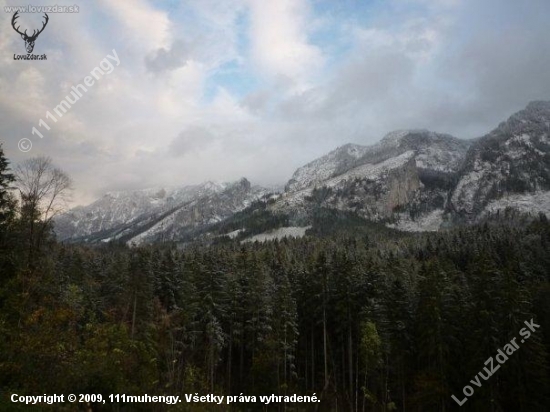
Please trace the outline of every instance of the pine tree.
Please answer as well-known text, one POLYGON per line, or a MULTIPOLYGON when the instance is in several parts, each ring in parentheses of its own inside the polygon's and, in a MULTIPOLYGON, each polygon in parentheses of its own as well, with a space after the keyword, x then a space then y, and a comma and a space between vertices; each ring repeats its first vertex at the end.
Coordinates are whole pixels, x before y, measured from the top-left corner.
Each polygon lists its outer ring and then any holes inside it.
POLYGON ((5 281, 14 275, 16 264, 12 255, 17 242, 13 241, 16 239, 9 239, 14 236, 9 231, 10 223, 12 223, 15 215, 16 204, 14 199, 10 192, 10 190, 15 179, 14 175, 10 171, 9 162, 5 156, 0 143, 0 288, 5 281))
POLYGON ((2 240, 2 236, 4 236, 7 229, 6 226, 13 218, 15 211, 15 202, 10 192, 12 185, 15 180, 15 176, 10 171, 9 162, 6 158, 1 144, 0 145, 0 241, 2 240))

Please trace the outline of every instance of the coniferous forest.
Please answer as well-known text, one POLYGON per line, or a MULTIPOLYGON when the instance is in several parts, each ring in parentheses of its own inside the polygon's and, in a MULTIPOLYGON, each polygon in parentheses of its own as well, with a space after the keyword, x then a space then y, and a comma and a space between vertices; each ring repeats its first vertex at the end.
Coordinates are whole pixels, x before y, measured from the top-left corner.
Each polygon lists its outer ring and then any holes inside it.
POLYGON ((241 243, 226 238, 210 244, 192 243, 183 248, 170 243, 133 247, 113 243, 97 246, 56 243, 51 219, 45 219, 36 198, 10 189, 17 186, 9 161, 0 153, 0 411, 37 410, 152 411, 261 410, 374 411, 547 411, 550 404, 549 364, 550 342, 550 224, 544 215, 526 218, 513 213, 489 217, 481 224, 421 235, 376 231, 353 220, 326 215, 308 237, 261 243, 241 243), (315 395, 322 401, 314 404, 287 404, 235 403, 229 407, 206 404, 64 404, 29 406, 10 403, 10 394, 35 395, 59 393, 150 395, 216 394, 223 395, 315 395), (491 376, 483 370, 486 360, 512 340, 531 318, 540 326, 491 376), (453 398, 464 399, 463 388, 482 371, 481 385, 461 408, 453 398))

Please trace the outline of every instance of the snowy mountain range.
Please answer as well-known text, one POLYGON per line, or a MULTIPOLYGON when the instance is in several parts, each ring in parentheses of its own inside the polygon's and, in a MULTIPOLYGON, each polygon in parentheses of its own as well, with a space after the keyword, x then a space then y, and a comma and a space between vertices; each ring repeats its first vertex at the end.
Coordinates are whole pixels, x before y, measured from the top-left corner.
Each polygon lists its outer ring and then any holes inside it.
POLYGON ((199 185, 176 188, 151 189, 110 193, 88 206, 77 207, 58 217, 55 223, 55 228, 58 238, 62 240, 93 242, 105 242, 113 240, 123 241, 129 244, 137 244, 156 241, 175 240, 192 232, 197 228, 221 221, 243 209, 266 194, 267 190, 257 186, 252 186, 248 180, 244 178, 236 182, 220 184, 209 182, 199 185))
MULTIPOLYGON (((56 219, 56 233, 61 240, 96 242, 117 240, 132 244, 165 240, 175 241, 208 231, 211 226, 232 218, 237 213, 245 213, 255 200, 265 203, 265 213, 291 217, 307 224, 310 216, 320 208, 349 212, 368 220, 379 222, 396 229, 410 231, 437 230, 443 227, 477 221, 488 213, 510 208, 533 214, 540 212, 550 214, 550 102, 532 102, 523 110, 515 114, 485 136, 471 141, 462 140, 452 136, 423 130, 406 130, 389 133, 379 143, 369 146, 347 144, 297 169, 280 194, 252 184, 244 178, 235 183, 217 184, 210 182, 194 186, 109 193, 90 205, 73 209, 56 219)), ((304 233, 303 229, 289 230, 282 228, 277 233, 304 233)))

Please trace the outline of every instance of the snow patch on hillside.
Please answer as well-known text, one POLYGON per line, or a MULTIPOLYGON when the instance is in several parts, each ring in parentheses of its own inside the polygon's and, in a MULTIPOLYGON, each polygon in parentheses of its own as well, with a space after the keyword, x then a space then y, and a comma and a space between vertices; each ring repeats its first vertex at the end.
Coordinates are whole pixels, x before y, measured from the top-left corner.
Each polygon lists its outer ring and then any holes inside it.
POLYGON ((548 216, 550 216, 550 191, 540 191, 540 192, 510 195, 490 202, 485 209, 485 212, 495 212, 498 210, 503 210, 507 208, 513 208, 525 213, 529 213, 535 215, 542 212, 548 216))
POLYGON ((260 234, 251 237, 243 240, 242 243, 247 242, 256 242, 254 241, 263 242, 278 239, 282 239, 286 237, 299 238, 303 237, 306 231, 312 227, 310 226, 303 227, 284 227, 260 234))
POLYGON ((399 214, 399 219, 398 223, 392 224, 387 224, 387 227, 408 232, 415 232, 438 231, 443 221, 443 217, 444 211, 441 209, 437 209, 429 213, 414 220, 412 220, 408 214, 399 214))
POLYGON ((244 229, 238 229, 231 232, 227 233, 221 236, 227 236, 231 239, 233 239, 237 237, 243 230, 244 229))

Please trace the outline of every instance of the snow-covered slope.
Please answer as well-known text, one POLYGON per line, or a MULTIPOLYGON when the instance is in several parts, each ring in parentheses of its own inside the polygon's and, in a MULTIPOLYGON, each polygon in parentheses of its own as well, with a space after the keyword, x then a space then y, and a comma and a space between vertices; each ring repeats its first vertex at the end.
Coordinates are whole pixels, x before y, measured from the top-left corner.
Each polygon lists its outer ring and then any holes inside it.
POLYGON ((293 192, 317 186, 323 186, 326 180, 344 173, 363 164, 377 164, 390 159, 395 158, 406 152, 413 151, 418 168, 450 173, 458 171, 466 154, 469 145, 468 141, 461 140, 449 135, 436 133, 423 130, 402 130, 389 133, 378 143, 370 146, 363 146, 355 144, 347 144, 297 169, 285 187, 285 192, 293 192))
POLYGON ((510 195, 550 191, 550 102, 532 102, 523 110, 513 115, 494 130, 477 141, 469 151, 458 182, 453 191, 449 211, 461 218, 468 220, 475 219, 491 203, 503 198, 508 199, 504 202, 513 207, 514 199, 522 199, 510 195))
POLYGON ((470 143, 469 141, 462 140, 447 134, 443 134, 432 132, 425 130, 404 130, 388 133, 381 141, 381 142, 373 147, 372 154, 368 153, 367 158, 371 156, 395 156, 396 154, 411 150, 415 152, 415 159, 418 168, 447 173, 457 172, 461 167, 470 143))
POLYGON ((297 191, 318 184, 335 175, 343 172, 353 167, 358 159, 365 155, 370 147, 353 144, 346 144, 323 156, 297 169, 285 187, 285 191, 297 191))
POLYGON ((136 191, 109 193, 97 201, 87 206, 75 208, 58 217, 55 222, 56 234, 60 240, 76 240, 94 242, 116 240, 121 240, 136 244, 159 240, 173 240, 200 226, 207 225, 224 219, 236 212, 245 208, 254 201, 267 193, 265 189, 252 185, 244 178, 236 182, 220 184, 209 182, 200 185, 166 189, 151 189, 136 191))
POLYGON ((148 225, 142 229, 134 230, 129 234, 124 234, 124 239, 129 244, 137 244, 162 240, 177 241, 191 235, 198 230, 219 222, 248 207, 252 202, 261 198, 268 194, 267 190, 261 187, 251 185, 249 181, 244 178, 234 183, 229 184, 222 190, 217 192, 198 197, 181 205, 170 213, 165 215, 152 225, 148 225))
MULTIPOLYGON (((286 186, 286 190, 273 207, 275 211, 292 210, 307 214, 309 209, 316 207, 326 207, 355 212, 364 217, 377 220, 389 218, 398 211, 403 215, 410 208, 414 209, 414 219, 426 216, 437 210, 438 216, 442 214, 448 193, 450 183, 460 169, 470 143, 448 135, 421 130, 404 130, 389 133, 378 143, 370 146, 346 145, 298 169, 286 186)), ((432 228, 434 219, 424 219, 432 228)))
POLYGON ((226 185, 210 182, 202 184, 177 188, 158 188, 130 191, 110 192, 88 206, 79 206, 58 217, 55 222, 55 228, 58 238, 62 240, 77 238, 112 229, 122 224, 128 224, 139 218, 149 215, 153 215, 165 212, 183 203, 202 196, 219 192, 223 190, 226 185))
POLYGON ((316 207, 326 207, 355 212, 364 217, 376 220, 386 219, 392 227, 404 230, 435 230, 442 224, 476 221, 488 212, 509 207, 522 211, 547 213, 547 201, 550 188, 550 102, 532 102, 523 110, 512 116, 487 135, 474 141, 464 141, 448 135, 421 130, 397 131, 388 134, 377 144, 370 146, 346 145, 298 169, 286 186, 286 190, 273 207, 274 211, 293 210, 303 214, 316 207))
POLYGON ((505 210, 509 208, 515 209, 523 213, 527 213, 535 216, 543 212, 545 215, 550 216, 550 191, 542 191, 538 192, 519 194, 510 194, 495 200, 490 201, 484 211, 492 213, 505 210))
POLYGON ((390 158, 377 164, 363 164, 338 175, 301 190, 288 192, 282 195, 273 206, 273 210, 286 211, 306 211, 312 207, 326 207, 354 211, 371 218, 380 218, 390 214, 394 207, 407 202, 408 197, 420 186, 414 159, 414 152, 408 151, 394 158, 390 158))

